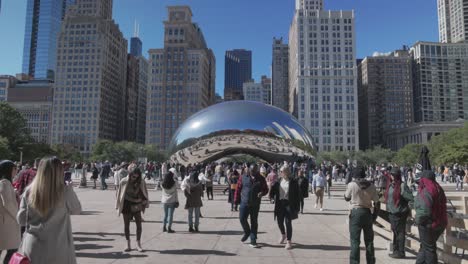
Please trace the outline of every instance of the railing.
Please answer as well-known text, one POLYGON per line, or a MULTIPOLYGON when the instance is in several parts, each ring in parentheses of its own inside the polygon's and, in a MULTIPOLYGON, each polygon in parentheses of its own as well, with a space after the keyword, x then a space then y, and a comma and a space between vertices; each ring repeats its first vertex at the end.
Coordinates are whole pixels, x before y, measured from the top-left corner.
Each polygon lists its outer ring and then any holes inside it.
MULTIPOLYGON (((447 195, 448 205, 447 203, 448 219, 448 224, 446 229, 439 239, 437 253, 440 261, 451 264, 468 264, 468 256, 465 256, 465 250, 468 250, 468 233, 467 229, 468 225, 468 195, 452 194, 454 195, 447 195)), ((393 234, 391 230, 391 226, 388 220, 388 214, 385 204, 381 204, 381 211, 374 227, 375 232, 386 239, 392 241, 393 239, 393 234)), ((412 225, 413 221, 409 220, 407 226, 406 247, 414 251, 418 252, 420 247, 419 234, 417 226, 412 225)), ((414 219, 415 213, 413 209, 410 216, 414 219)))

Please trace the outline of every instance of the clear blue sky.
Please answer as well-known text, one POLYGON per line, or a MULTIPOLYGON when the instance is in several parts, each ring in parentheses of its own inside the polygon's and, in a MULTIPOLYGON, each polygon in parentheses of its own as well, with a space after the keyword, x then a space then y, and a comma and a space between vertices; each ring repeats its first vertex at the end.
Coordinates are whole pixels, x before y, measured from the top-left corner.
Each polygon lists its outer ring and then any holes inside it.
MULTIPOLYGON (((132 35, 135 18, 140 25, 140 37, 143 43, 145 57, 149 48, 159 48, 163 46, 163 21, 167 16, 166 5, 190 5, 194 14, 193 20, 201 26, 209 47, 214 50, 217 62, 216 90, 223 96, 224 82, 224 52, 229 49, 240 48, 253 50, 253 76, 257 81, 263 74, 270 75, 272 37, 276 36, 286 39, 294 10, 295 0, 114 0, 114 18, 128 40, 132 35)), ((357 51, 358 58, 372 55, 374 51, 385 52, 392 51, 404 45, 411 45, 420 40, 431 41, 438 41, 436 0, 325 0, 325 9, 340 10, 355 9, 356 19, 357 51)), ((3 0, 0 16, 0 74, 15 74, 21 72, 26 4, 26 0, 3 0)))

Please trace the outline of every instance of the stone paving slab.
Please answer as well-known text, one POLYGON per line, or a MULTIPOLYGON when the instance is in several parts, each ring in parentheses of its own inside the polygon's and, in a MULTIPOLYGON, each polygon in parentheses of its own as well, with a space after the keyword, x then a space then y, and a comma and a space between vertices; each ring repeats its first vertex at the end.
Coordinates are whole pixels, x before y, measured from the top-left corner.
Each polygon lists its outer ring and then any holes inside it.
MULTIPOLYGON (((349 234, 347 223, 347 204, 342 198, 342 192, 335 192, 331 199, 324 198, 326 210, 322 212, 313 208, 314 198, 307 198, 305 213, 293 222, 293 250, 285 250, 282 245, 277 244, 280 235, 276 222, 273 218, 273 205, 265 201, 262 205, 259 217, 259 229, 258 242, 261 248, 254 249, 240 242, 242 231, 238 218, 238 212, 231 212, 226 196, 215 196, 215 200, 210 201, 204 200, 199 235, 188 233, 187 211, 183 209, 184 199, 181 192, 178 198, 182 198, 181 205, 175 212, 173 228, 176 234, 162 233, 162 222, 163 211, 160 202, 161 192, 152 190, 149 193, 151 204, 144 217, 142 242, 145 252, 139 253, 135 250, 125 254, 121 251, 125 246, 125 239, 123 235, 123 219, 117 216, 115 209, 115 191, 109 190, 105 191, 75 188, 84 210, 82 215, 72 217, 72 223, 78 263, 202 263, 242 264, 255 263, 323 263, 349 263, 349 234)), ((393 260, 387 256, 387 243, 383 238, 376 236, 375 241, 377 263, 415 263, 415 256, 410 253, 407 260, 393 260)), ((132 247, 135 247, 135 225, 131 222, 132 247)), ((365 255, 362 247, 361 252, 361 261, 365 264, 365 255)))

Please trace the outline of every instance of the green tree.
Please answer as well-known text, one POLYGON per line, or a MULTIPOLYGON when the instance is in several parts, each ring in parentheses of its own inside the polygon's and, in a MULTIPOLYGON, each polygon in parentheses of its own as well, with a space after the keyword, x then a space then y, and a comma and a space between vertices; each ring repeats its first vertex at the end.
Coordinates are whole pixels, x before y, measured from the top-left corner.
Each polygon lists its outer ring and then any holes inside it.
POLYGON ((463 127, 459 128, 452 129, 448 131, 437 136, 432 137, 428 145, 430 152, 430 157, 433 164, 436 165, 444 164, 448 165, 452 163, 451 161, 459 160, 463 160, 466 151, 466 148, 464 153, 462 148, 458 146, 464 146, 468 140, 468 122, 466 122, 463 127), (454 154, 450 152, 455 151, 454 154), (456 155, 460 156, 459 159, 456 155))
POLYGON ((463 140, 460 142, 455 143, 457 144, 451 144, 444 147, 440 153, 437 153, 436 160, 437 164, 456 164, 454 163, 463 164, 468 164, 468 140, 463 140))
POLYGON ((423 146, 422 144, 407 144, 407 145, 400 149, 396 154, 393 160, 396 164, 406 166, 411 166, 415 165, 418 161, 421 150, 423 146))
POLYGON ((0 155, 4 158, 9 158, 13 155, 12 154, 9 148, 9 143, 7 138, 0 136, 0 155))
POLYGON ((163 152, 159 151, 158 152, 158 147, 155 145, 145 145, 144 148, 144 152, 148 160, 149 161, 162 162, 166 160, 167 158, 167 154, 163 152))
POLYGON ((11 152, 9 158, 16 159, 19 157, 19 148, 24 146, 25 143, 32 142, 29 129, 27 127, 27 120, 15 109, 5 102, 0 102, 0 135, 8 140, 8 146, 11 152))
POLYGON ((52 153, 61 159, 70 161, 75 162, 83 161, 83 158, 81 154, 78 149, 74 146, 70 144, 57 144, 59 145, 54 145, 51 147, 52 153))

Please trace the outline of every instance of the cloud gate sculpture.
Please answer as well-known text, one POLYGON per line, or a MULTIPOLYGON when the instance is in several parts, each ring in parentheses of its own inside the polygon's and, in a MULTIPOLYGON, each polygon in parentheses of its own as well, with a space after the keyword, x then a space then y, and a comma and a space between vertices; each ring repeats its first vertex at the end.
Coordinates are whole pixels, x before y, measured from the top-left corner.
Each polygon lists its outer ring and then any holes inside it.
POLYGON ((175 133, 171 141, 169 150, 171 154, 170 161, 184 165, 216 161, 224 157, 240 154, 248 154, 262 159, 268 162, 278 162, 286 160, 291 161, 308 159, 313 157, 315 149, 311 136, 305 128, 290 114, 276 107, 257 102, 247 101, 230 101, 211 106, 196 113, 186 120, 175 133))

